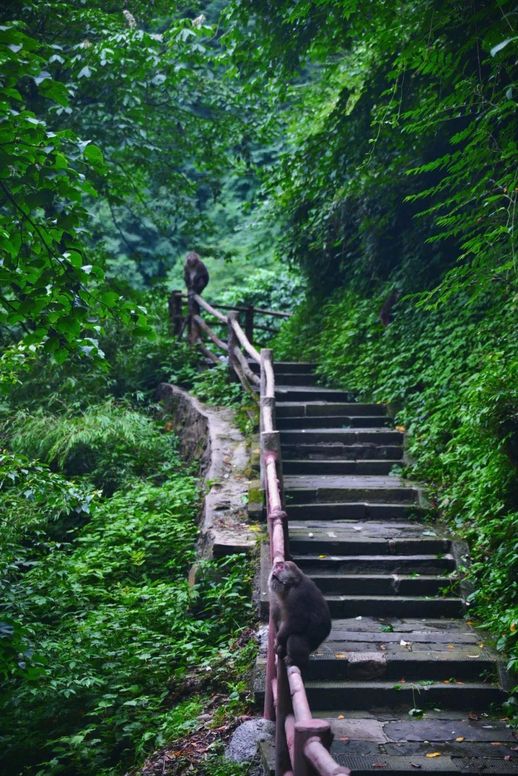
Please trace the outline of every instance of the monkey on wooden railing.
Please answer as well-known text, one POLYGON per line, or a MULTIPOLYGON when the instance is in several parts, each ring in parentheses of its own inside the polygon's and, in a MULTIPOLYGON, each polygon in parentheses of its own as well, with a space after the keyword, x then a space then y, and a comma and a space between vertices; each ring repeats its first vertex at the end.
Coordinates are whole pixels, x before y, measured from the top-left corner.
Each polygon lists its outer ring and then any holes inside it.
POLYGON ((209 274, 207 268, 196 252, 189 252, 186 257, 184 267, 184 278, 186 286, 189 291, 200 295, 209 282, 209 274))
POLYGON ((307 665, 310 653, 316 649, 331 632, 331 618, 327 602, 314 582, 292 561, 281 561, 274 564, 269 577, 270 605, 272 609, 272 617, 277 629, 275 648, 280 659, 286 658, 286 664, 303 668, 307 665))

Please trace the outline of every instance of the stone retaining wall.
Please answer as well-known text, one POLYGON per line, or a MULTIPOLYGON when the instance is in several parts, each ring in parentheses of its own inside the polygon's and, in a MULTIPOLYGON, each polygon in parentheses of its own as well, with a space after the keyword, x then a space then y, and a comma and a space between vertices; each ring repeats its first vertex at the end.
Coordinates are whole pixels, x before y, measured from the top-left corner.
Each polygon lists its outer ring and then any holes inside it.
POLYGON ((197 461, 206 484, 206 493, 204 497, 199 526, 198 554, 204 558, 240 552, 248 552, 255 546, 256 538, 247 521, 247 504, 249 484, 247 473, 249 462, 245 440, 235 423, 233 410, 227 408, 215 409, 204 405, 187 392, 174 385, 163 383, 158 388, 158 397, 166 412, 172 416, 174 428, 179 437, 181 454, 188 461, 197 461))

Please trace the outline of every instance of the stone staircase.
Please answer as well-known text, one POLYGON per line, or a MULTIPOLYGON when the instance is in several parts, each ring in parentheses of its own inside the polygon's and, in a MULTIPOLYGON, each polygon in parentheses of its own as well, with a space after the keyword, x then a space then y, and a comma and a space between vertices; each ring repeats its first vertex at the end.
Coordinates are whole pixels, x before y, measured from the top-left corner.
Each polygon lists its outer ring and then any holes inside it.
MULTIPOLYGON (((279 362, 275 365, 277 425, 281 433, 286 504, 290 527, 290 553, 297 564, 313 578, 328 600, 333 620, 331 636, 312 657, 304 678, 313 715, 329 718, 335 736, 331 754, 357 776, 374 773, 517 774, 516 741, 497 709, 507 696, 500 683, 497 656, 466 620, 457 567, 466 549, 433 520, 419 487, 390 472, 403 461, 404 434, 392 428, 383 406, 356 402, 350 393, 318 386, 311 364, 279 362)), ((267 618, 268 551, 264 547, 261 577, 261 613, 267 618)), ((260 654, 257 665, 255 695, 259 709, 263 702, 265 653, 260 654)), ((265 744, 262 751, 265 773, 273 773, 273 750, 265 744)))

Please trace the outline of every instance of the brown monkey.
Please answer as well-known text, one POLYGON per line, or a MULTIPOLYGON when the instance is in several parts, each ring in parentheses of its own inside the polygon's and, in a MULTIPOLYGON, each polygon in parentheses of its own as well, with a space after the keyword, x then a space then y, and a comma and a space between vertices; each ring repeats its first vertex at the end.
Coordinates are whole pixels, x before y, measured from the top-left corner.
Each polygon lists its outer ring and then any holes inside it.
POLYGON ((292 560, 274 563, 269 577, 270 605, 272 609, 272 616, 277 628, 276 651, 280 658, 286 658, 287 665, 295 665, 302 668, 307 664, 310 652, 316 649, 329 634, 331 627, 331 620, 328 605, 320 591, 312 580, 304 574, 292 560))
POLYGON ((193 251, 187 254, 184 266, 184 280, 189 292, 193 292, 200 295, 207 285, 209 281, 209 274, 207 268, 200 258, 198 254, 193 251))

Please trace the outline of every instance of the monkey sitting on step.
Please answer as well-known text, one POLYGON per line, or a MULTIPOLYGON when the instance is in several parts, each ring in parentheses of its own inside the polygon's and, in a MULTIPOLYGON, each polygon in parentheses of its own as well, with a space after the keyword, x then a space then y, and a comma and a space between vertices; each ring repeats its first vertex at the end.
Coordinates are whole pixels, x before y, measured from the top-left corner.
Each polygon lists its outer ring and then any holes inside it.
POLYGON ((322 594, 313 581, 303 573, 293 561, 283 561, 273 564, 268 583, 273 620, 277 628, 275 648, 279 658, 286 658, 286 663, 302 668, 307 665, 310 653, 318 647, 330 633, 331 623, 329 608, 322 594))

